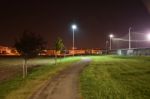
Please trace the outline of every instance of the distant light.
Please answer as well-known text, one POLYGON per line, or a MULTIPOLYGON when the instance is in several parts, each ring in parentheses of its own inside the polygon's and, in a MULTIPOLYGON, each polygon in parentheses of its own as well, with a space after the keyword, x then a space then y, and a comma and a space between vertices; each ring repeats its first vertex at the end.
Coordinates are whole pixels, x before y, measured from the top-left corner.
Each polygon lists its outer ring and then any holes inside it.
POLYGON ((149 35, 148 33, 147 38, 150 42, 150 34, 149 35))
POLYGON ((72 25, 72 29, 77 29, 77 26, 76 25, 72 25))
POLYGON ((112 34, 110 34, 109 37, 112 38, 115 36, 112 34))

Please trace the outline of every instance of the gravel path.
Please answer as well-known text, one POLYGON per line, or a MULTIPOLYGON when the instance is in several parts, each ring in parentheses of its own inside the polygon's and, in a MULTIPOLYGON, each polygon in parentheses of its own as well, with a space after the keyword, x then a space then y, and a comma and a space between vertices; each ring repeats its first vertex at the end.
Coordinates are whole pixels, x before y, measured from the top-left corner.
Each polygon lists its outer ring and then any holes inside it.
POLYGON ((29 99, 78 99, 80 98, 78 90, 79 84, 78 86, 79 79, 79 75, 81 71, 82 71, 84 67, 88 65, 90 61, 90 59, 84 59, 79 62, 72 64, 72 66, 61 72, 55 77, 49 81, 45 83, 42 87, 35 92, 29 99))

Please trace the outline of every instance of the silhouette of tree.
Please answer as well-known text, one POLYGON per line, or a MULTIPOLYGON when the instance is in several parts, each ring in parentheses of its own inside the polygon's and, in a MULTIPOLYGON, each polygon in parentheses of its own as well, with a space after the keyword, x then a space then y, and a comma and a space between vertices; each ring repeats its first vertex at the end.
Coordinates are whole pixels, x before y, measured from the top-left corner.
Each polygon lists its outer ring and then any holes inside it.
POLYGON ((55 43, 55 52, 56 50, 55 55, 55 64, 57 64, 57 58, 58 52, 60 55, 60 52, 64 49, 64 45, 63 40, 59 37, 58 37, 55 43))
POLYGON ((45 47, 46 42, 44 40, 40 35, 37 35, 31 32, 24 32, 22 36, 18 39, 15 40, 15 44, 14 45, 17 50, 22 57, 24 58, 23 69, 23 77, 24 79, 26 75, 27 77, 27 61, 28 59, 36 57, 45 47))

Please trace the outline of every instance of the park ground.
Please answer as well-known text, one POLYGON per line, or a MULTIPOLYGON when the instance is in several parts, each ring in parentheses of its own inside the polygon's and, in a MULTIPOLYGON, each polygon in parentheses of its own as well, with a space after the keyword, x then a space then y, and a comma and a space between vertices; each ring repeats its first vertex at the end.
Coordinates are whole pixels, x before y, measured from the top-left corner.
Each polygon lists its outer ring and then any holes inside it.
MULTIPOLYGON (((41 87, 46 81, 54 82, 56 77, 65 78, 61 76, 65 74, 67 74, 65 76, 67 80, 74 70, 78 70, 77 67, 73 67, 76 66, 80 66, 80 65, 84 67, 84 69, 79 70, 80 75, 75 75, 79 77, 79 81, 75 81, 75 86, 77 87, 80 98, 78 99, 150 99, 150 57, 142 56, 138 57, 130 56, 132 57, 124 56, 84 56, 86 57, 81 56, 79 57, 71 57, 60 59, 59 58, 58 63, 56 66, 54 63, 54 59, 50 58, 41 58, 33 59, 28 62, 29 71, 28 72, 28 76, 24 79, 22 79, 22 59, 18 58, 0 58, 0 99, 28 99, 28 98, 32 99, 32 96, 34 96, 39 88, 39 86, 41 87), (91 59, 90 64, 88 60, 88 64, 84 65, 84 66, 80 64, 81 60, 85 60, 87 59, 91 59), (79 86, 76 85, 76 83, 79 83, 79 86)), ((60 80, 61 83, 64 80, 60 80)))
POLYGON ((55 59, 53 58, 46 57, 42 57, 34 59, 29 60, 27 64, 28 64, 28 75, 24 80, 22 77, 22 67, 23 59, 17 57, 11 58, 13 57, 2 57, 0 60, 0 81, 0 99, 28 99, 39 86, 43 85, 46 81, 51 79, 55 76, 59 74, 59 73, 67 68, 69 68, 71 64, 75 63, 79 61, 80 61, 80 57, 73 57, 75 58, 70 57, 59 59, 57 59, 57 64, 55 64, 55 59))
POLYGON ((94 60, 84 69, 84 71, 82 74, 80 79, 81 91, 83 99, 150 99, 150 57, 142 57, 144 56, 136 57, 131 57, 123 56, 125 57, 113 56, 100 56, 95 57, 90 57, 94 60))

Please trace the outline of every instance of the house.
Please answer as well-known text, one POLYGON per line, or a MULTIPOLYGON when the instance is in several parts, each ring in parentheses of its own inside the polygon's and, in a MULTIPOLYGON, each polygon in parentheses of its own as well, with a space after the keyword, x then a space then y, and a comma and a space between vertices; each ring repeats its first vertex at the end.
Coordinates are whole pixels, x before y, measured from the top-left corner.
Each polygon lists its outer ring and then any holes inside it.
MULTIPOLYGON (((75 55, 79 55, 90 54, 102 54, 102 51, 99 49, 75 49, 74 52, 75 55)), ((69 50, 69 54, 73 54, 73 50, 69 50)))
MULTIPOLYGON (((80 55, 85 54, 85 50, 83 49, 75 49, 74 52, 75 55, 80 55)), ((71 54, 73 54, 73 50, 71 50, 73 49, 69 50, 69 54, 73 55, 71 54)))
POLYGON ((19 55, 16 49, 11 47, 1 46, 0 47, 0 55, 19 55))
POLYGON ((12 51, 7 47, 3 46, 0 46, 0 54, 8 54, 12 51))

